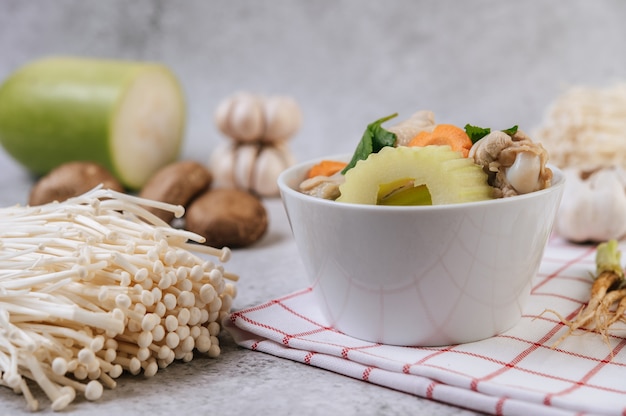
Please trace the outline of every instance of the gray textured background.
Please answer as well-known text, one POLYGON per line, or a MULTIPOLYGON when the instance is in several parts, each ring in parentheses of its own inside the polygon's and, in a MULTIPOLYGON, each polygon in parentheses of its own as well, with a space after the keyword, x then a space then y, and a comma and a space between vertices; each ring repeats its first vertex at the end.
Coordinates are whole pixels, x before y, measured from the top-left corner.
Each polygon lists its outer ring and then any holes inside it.
MULTIPOLYGON (((626 72, 626 50, 622 47, 626 34, 626 2, 619 0, 502 1, 492 0, 462 1, 369 0, 321 1, 137 0, 133 1, 33 0, 0 0, 0 80, 23 64, 46 55, 57 54, 160 61, 171 67, 183 84, 189 108, 184 156, 205 162, 216 143, 224 139, 214 125, 213 114, 220 100, 240 89, 263 94, 286 94, 295 97, 302 107, 305 123, 289 144, 298 161, 330 153, 351 152, 367 123, 396 111, 403 118, 420 109, 434 109, 437 121, 505 128, 515 124, 528 131, 540 124, 547 107, 566 86, 574 84, 602 85, 623 79, 626 72)), ((0 162, 16 176, 23 173, 2 153, 0 162)), ((0 187, 10 186, 4 174, 0 187)), ((4 197, 1 202, 20 202, 4 197)))

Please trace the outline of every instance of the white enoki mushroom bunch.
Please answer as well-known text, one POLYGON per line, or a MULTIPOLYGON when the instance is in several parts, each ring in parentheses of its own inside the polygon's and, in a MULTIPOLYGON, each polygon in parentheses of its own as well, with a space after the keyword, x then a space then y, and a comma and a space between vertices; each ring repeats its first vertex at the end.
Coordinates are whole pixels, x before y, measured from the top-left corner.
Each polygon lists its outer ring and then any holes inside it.
POLYGON ((573 86, 568 89, 551 104, 542 123, 533 135, 537 141, 541 142, 550 154, 550 162, 561 168, 570 167, 585 171, 589 171, 608 166, 619 166, 626 167, 626 142, 623 138, 626 130, 626 84, 620 83, 603 88, 583 86, 573 86))
POLYGON ((30 410, 38 410, 39 404, 29 388, 30 380, 37 384, 49 399, 53 410, 62 410, 80 393, 88 400, 97 400, 102 396, 104 387, 115 388, 117 378, 125 371, 150 377, 176 360, 191 361, 195 350, 214 358, 220 354, 218 335, 221 329, 220 321, 230 310, 236 291, 234 284, 237 277, 225 271, 221 264, 204 259, 205 255, 218 257, 220 262, 229 261, 229 248, 218 249, 202 245, 203 238, 187 231, 173 228, 142 207, 155 206, 183 215, 184 208, 98 188, 83 195, 61 202, 32 207, 19 206, 0 209, 0 383, 23 395, 30 410))

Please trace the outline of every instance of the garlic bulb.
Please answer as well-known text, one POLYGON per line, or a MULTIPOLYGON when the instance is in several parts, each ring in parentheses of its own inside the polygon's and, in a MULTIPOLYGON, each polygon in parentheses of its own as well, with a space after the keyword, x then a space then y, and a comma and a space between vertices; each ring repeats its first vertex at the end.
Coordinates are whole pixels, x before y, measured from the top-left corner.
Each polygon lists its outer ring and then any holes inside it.
POLYGON ((224 142, 214 150, 209 161, 209 165, 214 175, 213 187, 218 188, 235 188, 249 191, 263 197, 277 196, 279 192, 277 184, 278 175, 285 169, 293 164, 294 160, 291 154, 284 145, 272 145, 246 144, 231 142, 224 142))
POLYGON ((601 168, 589 174, 575 168, 567 168, 563 170, 566 180, 566 185, 555 224, 555 231, 564 238, 573 242, 600 242, 612 239, 619 239, 626 236, 626 171, 618 167, 601 168))
POLYGON ((215 114, 215 120, 220 131, 233 140, 239 142, 285 142, 293 136, 300 127, 302 119, 300 108, 294 99, 286 96, 277 96, 265 97, 245 92, 240 92, 223 100, 218 107, 215 114))
POLYGON ((260 137, 264 130, 264 113, 262 101, 257 96, 246 93, 239 93, 221 102, 216 111, 215 118, 217 126, 222 132, 236 141, 247 142, 256 141, 260 137))
POLYGON ((231 140, 218 146, 213 152, 209 161, 209 167, 214 177, 214 186, 235 188, 252 192, 260 196, 270 197, 279 195, 277 183, 278 175, 285 169, 294 163, 294 159, 285 144, 300 128, 302 117, 299 106, 293 98, 284 96, 265 97, 245 92, 240 92, 224 99, 217 108, 215 118, 217 127, 231 140))
POLYGON ((284 142, 291 138, 297 131, 300 127, 302 120, 301 112, 297 103, 293 98, 284 96, 275 96, 264 99, 265 130, 261 138, 262 141, 275 143, 284 142))

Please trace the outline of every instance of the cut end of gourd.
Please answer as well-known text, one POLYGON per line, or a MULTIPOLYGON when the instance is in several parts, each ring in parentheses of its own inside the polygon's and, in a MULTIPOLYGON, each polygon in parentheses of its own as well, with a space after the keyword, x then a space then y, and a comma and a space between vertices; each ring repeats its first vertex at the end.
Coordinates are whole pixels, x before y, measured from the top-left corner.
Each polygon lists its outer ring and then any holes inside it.
POLYGON ((130 188, 139 188, 161 167, 175 160, 178 156, 182 140, 185 117, 185 108, 180 86, 169 72, 155 65, 153 70, 144 71, 135 79, 125 92, 117 108, 112 127, 111 153, 114 169, 120 180, 130 188))
POLYGON ((380 152, 371 154, 366 160, 362 160, 345 174, 345 181, 339 188, 341 194, 337 201, 349 203, 379 205, 437 205, 479 201, 493 198, 493 188, 487 184, 487 176, 480 166, 476 165, 472 159, 464 157, 458 152, 451 150, 449 146, 434 145, 422 147, 385 147, 380 152))
POLYGON ((90 161, 98 163, 110 170, 125 187, 138 190, 156 170, 177 159, 181 148, 185 114, 184 99, 180 85, 172 72, 166 66, 154 63, 67 57, 49 57, 27 64, 17 70, 0 85, 0 145, 16 160, 36 175, 44 175, 64 163, 75 161, 90 161))

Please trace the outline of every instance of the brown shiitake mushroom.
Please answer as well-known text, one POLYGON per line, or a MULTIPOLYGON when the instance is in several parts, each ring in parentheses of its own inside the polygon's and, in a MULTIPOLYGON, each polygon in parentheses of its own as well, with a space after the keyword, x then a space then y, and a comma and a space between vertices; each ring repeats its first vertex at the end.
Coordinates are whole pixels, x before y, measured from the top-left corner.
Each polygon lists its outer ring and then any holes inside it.
POLYGON ((237 248, 249 246, 259 240, 266 232, 268 225, 267 211, 259 198, 246 191, 234 189, 212 189, 199 196, 188 206, 185 217, 185 228, 206 238, 205 244, 214 247, 224 247, 237 248))
MULTIPOLYGON (((140 191, 139 196, 143 198, 150 199, 175 205, 187 206, 193 198, 205 191, 211 186, 212 180, 212 173, 203 165, 195 161, 187 160, 172 163, 157 171, 140 191)), ((174 213, 156 208, 147 208, 153 213, 169 224, 174 218, 174 213)))
POLYGON ((120 182, 105 168, 98 163, 86 161, 76 161, 63 164, 54 169, 38 180, 31 190, 28 203, 31 206, 40 205, 56 201, 61 202, 68 199, 82 194, 101 184, 106 189, 111 189, 122 193, 124 189, 120 182))

